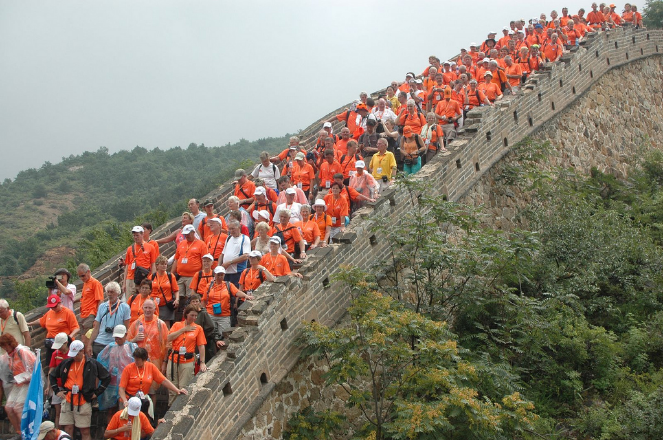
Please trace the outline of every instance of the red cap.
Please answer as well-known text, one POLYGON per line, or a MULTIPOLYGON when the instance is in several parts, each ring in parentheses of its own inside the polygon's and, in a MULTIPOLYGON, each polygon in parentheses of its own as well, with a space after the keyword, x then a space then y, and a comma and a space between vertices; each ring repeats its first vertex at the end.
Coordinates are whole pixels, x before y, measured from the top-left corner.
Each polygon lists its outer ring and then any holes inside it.
POLYGON ((47 307, 52 308, 56 307, 61 301, 61 299, 58 295, 54 294, 52 294, 48 297, 47 302, 47 307))

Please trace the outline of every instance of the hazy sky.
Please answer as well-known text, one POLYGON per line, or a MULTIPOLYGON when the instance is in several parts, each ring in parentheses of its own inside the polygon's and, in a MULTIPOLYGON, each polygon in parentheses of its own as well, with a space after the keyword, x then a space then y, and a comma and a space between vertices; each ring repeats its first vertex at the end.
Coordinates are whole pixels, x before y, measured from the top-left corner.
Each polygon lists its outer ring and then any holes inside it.
POLYGON ((406 71, 422 72, 431 53, 446 60, 473 41, 482 42, 490 30, 498 31, 512 19, 530 18, 567 5, 573 14, 583 5, 588 10, 591 2, 476 0, 469 3, 434 0, 238 1, 135 0, 93 1, 0 0, 0 153, 0 179, 12 178, 22 169, 41 166, 45 161, 59 162, 62 157, 105 146, 112 152, 140 146, 150 149, 184 146, 192 142, 213 146, 296 132, 330 111, 358 97, 360 90, 371 92, 384 87, 394 80, 403 80, 406 71))

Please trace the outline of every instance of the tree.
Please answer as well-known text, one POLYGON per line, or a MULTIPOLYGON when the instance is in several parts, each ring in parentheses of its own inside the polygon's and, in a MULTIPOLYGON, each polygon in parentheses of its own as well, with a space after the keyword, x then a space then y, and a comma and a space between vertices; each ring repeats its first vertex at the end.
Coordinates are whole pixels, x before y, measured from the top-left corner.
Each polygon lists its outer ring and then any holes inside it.
POLYGON ((341 278, 348 284, 354 298, 348 311, 351 324, 337 328, 329 328, 315 322, 306 325, 300 343, 304 347, 302 355, 322 357, 327 362, 329 369, 325 376, 326 383, 341 385, 349 395, 347 405, 361 409, 362 423, 355 427, 360 435, 368 435, 377 440, 388 439, 425 439, 512 438, 519 433, 532 428, 532 422, 538 417, 532 412, 534 404, 522 398, 517 391, 500 397, 498 403, 481 390, 481 377, 486 374, 498 374, 488 365, 469 361, 466 351, 458 346, 456 336, 451 333, 446 323, 432 320, 406 307, 392 298, 377 291, 374 283, 358 270, 348 270, 341 278))
POLYGON ((645 5, 643 12, 643 21, 644 25, 648 28, 652 28, 659 29, 663 27, 663 0, 648 0, 645 5))

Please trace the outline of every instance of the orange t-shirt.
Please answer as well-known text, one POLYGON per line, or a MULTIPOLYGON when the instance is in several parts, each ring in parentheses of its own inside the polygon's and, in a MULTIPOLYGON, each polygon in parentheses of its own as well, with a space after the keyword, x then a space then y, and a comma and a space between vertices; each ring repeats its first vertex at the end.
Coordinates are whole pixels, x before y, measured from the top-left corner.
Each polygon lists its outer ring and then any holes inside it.
MULTIPOLYGON (((122 411, 119 411, 114 414, 109 423, 106 429, 109 430, 116 430, 125 426, 126 426, 129 420, 133 421, 135 418, 135 416, 130 416, 126 419, 119 418, 122 411)), ((138 416, 140 421, 141 429, 141 438, 145 437, 152 434, 155 430, 151 425, 149 420, 147 416, 143 413, 139 412, 138 416)), ((124 440, 130 437, 130 432, 123 432, 111 438, 114 440, 124 440), (129 436, 125 436, 126 433, 129 436)))
POLYGON ((239 283, 241 287, 243 292, 250 292, 256 289, 261 285, 265 278, 263 273, 261 277, 261 270, 255 269, 249 267, 242 272, 239 283))
POLYGON ((140 391, 147 395, 151 385, 154 382, 161 384, 166 378, 152 362, 145 362, 144 366, 139 369, 135 362, 128 365, 122 372, 119 387, 124 388, 126 393, 131 396, 135 396, 140 391))
POLYGON ((168 277, 168 273, 167 272, 159 276, 159 273, 154 274, 152 278, 152 289, 151 296, 155 301, 159 299, 159 306, 165 306, 165 302, 175 299, 173 293, 179 291, 179 288, 174 276, 168 277))
POLYGON ((193 277, 189 286, 189 287, 202 296, 206 292, 208 287, 210 283, 214 277, 213 270, 208 273, 204 273, 204 271, 199 271, 193 277), (201 272, 202 272, 202 276, 200 276, 201 272))
POLYGON ((563 52, 563 48, 561 44, 558 43, 553 45, 550 41, 544 44, 542 49, 542 53, 548 61, 556 61, 563 52))
POLYGON ((263 256, 260 263, 263 266, 274 276, 281 276, 288 275, 291 271, 287 259, 284 255, 280 254, 276 256, 273 256, 269 253, 263 256))
POLYGON ((223 251, 228 235, 225 233, 221 233, 217 235, 208 235, 205 241, 206 243, 207 253, 211 254, 214 258, 212 265, 212 269, 216 267, 218 263, 218 260, 223 251))
MULTIPOLYGON (((179 350, 181 346, 185 347, 187 353, 194 353, 198 346, 206 345, 207 343, 202 327, 194 323, 194 330, 185 332, 181 334, 172 341, 172 345, 173 353, 170 359, 173 359, 179 363, 189 363, 194 362, 195 356, 190 359, 185 359, 184 356, 178 356, 179 350)), ((174 323, 169 333, 174 333, 186 326, 185 320, 174 323)))
POLYGON ((460 106, 458 102, 452 99, 448 101, 446 99, 439 102, 435 109, 435 113, 441 116, 445 116, 449 119, 453 118, 461 114, 461 110, 460 106))
POLYGON ((346 153, 342 155, 338 158, 338 162, 340 163, 342 172, 345 179, 349 179, 351 171, 356 171, 355 165, 357 160, 363 160, 363 158, 360 154, 350 155, 346 153))
POLYGON ((406 127, 410 127, 415 133, 419 133, 421 131, 421 127, 426 124, 426 120, 423 114, 415 109, 414 113, 411 114, 406 110, 399 115, 398 125, 406 127))
POLYGON ((226 283, 225 281, 221 283, 214 282, 210 290, 209 284, 207 289, 202 296, 202 301, 207 303, 205 308, 210 316, 230 316, 231 314, 230 302, 231 296, 235 296, 239 290, 233 283, 226 283), (221 314, 214 313, 213 304, 216 304, 221 303, 221 314), (229 292, 226 284, 230 284, 230 294, 229 292))
MULTIPOLYGON (((198 226, 198 233, 201 238, 201 240, 206 241, 206 237, 208 237, 211 235, 211 231, 209 227, 209 223, 210 217, 204 217, 200 222, 198 226)), ((227 225, 224 217, 220 215, 214 214, 212 218, 219 218, 222 222, 221 226, 223 230, 227 230, 227 225)))
POLYGON ((90 315, 96 315, 99 304, 104 298, 104 293, 102 284, 97 279, 90 277, 88 281, 84 283, 80 301, 80 314, 82 319, 86 318, 90 315))
MULTIPOLYGON (((253 198, 256 187, 254 183, 247 179, 243 186, 238 183, 235 185, 234 194, 236 196, 241 200, 246 199, 253 198)), ((240 206, 246 208, 251 204, 249 203, 245 203, 240 206)))
POLYGON ((320 188, 329 188, 333 181, 333 175, 337 173, 342 173, 342 168, 339 162, 334 160, 330 165, 328 161, 324 160, 320 166, 319 174, 320 180, 320 188))
POLYGON ((80 392, 83 388, 83 375, 86 361, 84 357, 81 361, 73 361, 69 366, 69 371, 67 375, 67 379, 63 387, 71 390, 74 385, 78 385, 79 391, 75 398, 73 396, 73 392, 67 392, 66 397, 66 402, 72 403, 72 397, 74 400, 73 404, 77 406, 84 405, 86 401, 80 392))
POLYGON ((207 245, 201 240, 195 239, 191 242, 184 240, 178 244, 175 256, 176 261, 177 259, 177 273, 182 276, 189 277, 193 276, 198 271, 202 268, 202 256, 207 253, 207 245))
POLYGON ((330 191, 324 198, 327 208, 327 214, 331 216, 332 227, 339 227, 343 225, 344 217, 349 215, 349 208, 348 203, 344 197, 340 196, 336 199, 330 191))
POLYGON ((522 69, 521 65, 514 62, 511 66, 505 66, 505 73, 508 75, 517 75, 519 78, 508 78, 509 83, 513 86, 519 86, 521 82, 522 78, 522 69))
POLYGON ((48 310, 39 320, 40 326, 47 329, 47 338, 54 338, 57 334, 62 332, 70 334, 76 329, 80 327, 72 310, 62 307, 60 311, 56 312, 52 309, 48 310))
POLYGON ((311 183, 315 178, 315 173, 312 166, 305 162, 301 167, 296 161, 293 165, 291 175, 291 180, 293 184, 298 186, 301 190, 307 191, 309 190, 311 183))
MULTIPOLYGON (((437 151, 437 141, 444 138, 443 130, 439 124, 436 123, 431 126, 426 125, 424 129, 423 127, 420 135, 424 141, 429 139, 429 150, 433 151, 437 151)), ((440 143, 440 147, 444 144, 440 143)))
MULTIPOLYGON (((142 306, 146 299, 151 298, 151 296, 144 298, 139 294, 129 298, 128 302, 130 306, 131 313, 130 324, 131 324, 141 317, 143 315, 143 311, 142 306)), ((155 310, 155 315, 158 316, 159 311, 158 306, 155 310)))
POLYGON ((320 233, 321 241, 325 240, 326 236, 326 228, 332 226, 331 216, 325 212, 322 217, 318 217, 317 214, 312 214, 312 219, 317 223, 320 233))
POLYGON ((353 111, 347 110, 335 116, 338 121, 345 122, 347 127, 350 131, 350 133, 354 133, 357 128, 356 121, 357 117, 357 113, 353 111))
POLYGON ((489 101, 494 102, 497 98, 497 97, 502 95, 502 93, 499 85, 498 85, 493 82, 486 84, 485 82, 478 85, 478 88, 485 94, 489 101))
POLYGON ((280 223, 275 225, 270 232, 270 236, 272 236, 277 232, 282 232, 285 240, 284 244, 287 246, 287 252, 292 254, 295 250, 295 246, 303 239, 301 235, 298 228, 293 224, 288 223, 284 228, 280 223))
POLYGON ((310 218, 305 221, 296 222, 295 224, 299 229, 304 239, 309 245, 315 242, 316 237, 320 237, 320 230, 318 225, 313 219, 312 221, 310 218))
POLYGON ((600 28, 602 23, 605 22, 605 17, 602 12, 598 11, 594 12, 595 11, 592 11, 587 14, 587 22, 590 26, 598 28, 600 28))
POLYGON ((158 255, 158 253, 154 246, 147 244, 137 245, 135 243, 128 247, 125 256, 125 262, 127 269, 127 279, 134 280, 135 268, 136 266, 144 268, 151 271, 152 265, 155 261, 158 255))

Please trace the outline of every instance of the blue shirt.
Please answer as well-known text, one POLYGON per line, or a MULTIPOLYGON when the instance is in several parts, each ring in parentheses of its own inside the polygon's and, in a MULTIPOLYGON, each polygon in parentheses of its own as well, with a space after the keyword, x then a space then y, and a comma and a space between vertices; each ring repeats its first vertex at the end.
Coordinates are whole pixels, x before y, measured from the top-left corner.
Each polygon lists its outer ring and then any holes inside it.
POLYGON ((99 305, 95 320, 95 321, 99 322, 99 330, 98 335, 94 342, 103 345, 108 345, 112 342, 114 342, 113 332, 106 332, 106 328, 114 329, 115 326, 119 325, 123 325, 125 320, 129 320, 131 315, 130 306, 124 302, 120 302, 118 306, 113 305, 111 314, 108 308, 108 301, 104 301, 99 305))

